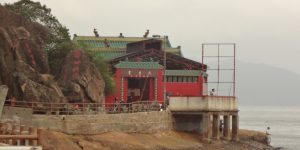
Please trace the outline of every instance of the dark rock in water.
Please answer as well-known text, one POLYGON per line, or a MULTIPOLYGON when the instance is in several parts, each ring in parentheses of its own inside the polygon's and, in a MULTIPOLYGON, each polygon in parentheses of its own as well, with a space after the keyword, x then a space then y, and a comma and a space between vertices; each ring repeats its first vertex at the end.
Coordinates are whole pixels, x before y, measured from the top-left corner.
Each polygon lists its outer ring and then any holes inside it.
POLYGON ((91 62, 89 57, 81 50, 76 50, 69 53, 66 58, 62 71, 59 77, 59 84, 63 87, 63 91, 65 95, 69 101, 80 102, 93 102, 102 103, 104 99, 104 90, 105 84, 101 74, 97 69, 95 65, 91 62))
POLYGON ((274 150, 285 150, 285 148, 283 147, 275 147, 274 150))
POLYGON ((43 47, 45 46, 44 42, 48 33, 46 28, 39 24, 31 22, 1 6, 0 7, 0 84, 6 84, 9 88, 8 97, 15 96, 17 100, 32 101, 41 101, 45 102, 58 101, 65 98, 57 85, 52 80, 50 75, 48 75, 49 69, 47 54, 43 47))

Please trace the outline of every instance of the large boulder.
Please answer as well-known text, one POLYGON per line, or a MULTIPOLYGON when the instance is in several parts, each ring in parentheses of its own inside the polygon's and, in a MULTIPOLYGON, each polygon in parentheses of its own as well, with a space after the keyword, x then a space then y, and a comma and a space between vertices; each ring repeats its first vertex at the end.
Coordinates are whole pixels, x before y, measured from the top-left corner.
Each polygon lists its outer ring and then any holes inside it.
POLYGON ((104 100, 104 92, 105 84, 101 74, 96 67, 94 63, 91 62, 89 57, 81 50, 74 50, 67 54, 63 68, 58 81, 62 88, 64 94, 68 99, 69 101, 78 102, 93 102, 102 103, 104 100))
POLYGON ((44 42, 48 33, 48 30, 40 24, 31 22, 1 6, 0 7, 0 77, 0 84, 6 84, 9 88, 8 97, 15 96, 17 100, 32 101, 55 102, 63 100, 64 97, 61 91, 50 75, 48 75, 49 69, 47 54, 44 48, 45 44, 44 42))

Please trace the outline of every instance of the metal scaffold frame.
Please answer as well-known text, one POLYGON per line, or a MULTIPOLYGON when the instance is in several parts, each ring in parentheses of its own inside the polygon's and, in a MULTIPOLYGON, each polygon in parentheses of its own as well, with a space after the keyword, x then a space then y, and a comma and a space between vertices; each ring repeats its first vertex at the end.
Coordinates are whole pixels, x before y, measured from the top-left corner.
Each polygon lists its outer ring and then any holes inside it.
POLYGON ((217 94, 218 96, 218 92, 219 84, 231 84, 232 86, 232 95, 231 94, 231 90, 230 88, 229 96, 237 96, 236 95, 236 44, 234 43, 203 43, 202 46, 202 64, 206 64, 207 63, 206 60, 208 58, 213 58, 217 59, 217 67, 212 69, 204 65, 202 65, 202 71, 216 70, 217 72, 217 81, 207 81, 207 85, 208 84, 212 83, 217 84, 217 94), (225 82, 220 80, 220 73, 223 71, 230 71, 232 70, 232 81, 225 81, 225 82), (220 59, 222 58, 227 58, 232 60, 232 68, 231 67, 227 68, 228 67, 224 68, 220 67, 220 59), (215 46, 217 49, 217 54, 215 55, 206 55, 206 47, 209 46, 215 46), (230 54, 225 54, 227 55, 220 54, 221 49, 222 50, 221 46, 232 46, 232 53, 230 54))

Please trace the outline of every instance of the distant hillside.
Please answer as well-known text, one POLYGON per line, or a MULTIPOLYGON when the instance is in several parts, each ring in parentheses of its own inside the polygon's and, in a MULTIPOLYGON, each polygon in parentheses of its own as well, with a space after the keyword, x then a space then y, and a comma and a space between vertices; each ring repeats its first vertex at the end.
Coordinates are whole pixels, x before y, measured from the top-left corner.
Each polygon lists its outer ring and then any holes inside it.
MULTIPOLYGON (((261 105, 268 106, 266 105, 273 106, 300 106, 300 75, 291 71, 263 64, 256 64, 237 61, 237 77, 236 81, 237 83, 236 87, 237 95, 239 98, 239 105, 261 105)), ((228 64, 224 63, 223 62, 223 66, 228 66, 228 64)), ((211 76, 212 81, 216 76, 211 76)), ((228 73, 223 75, 228 77, 228 73)), ((215 66, 213 64, 209 66, 215 66)))

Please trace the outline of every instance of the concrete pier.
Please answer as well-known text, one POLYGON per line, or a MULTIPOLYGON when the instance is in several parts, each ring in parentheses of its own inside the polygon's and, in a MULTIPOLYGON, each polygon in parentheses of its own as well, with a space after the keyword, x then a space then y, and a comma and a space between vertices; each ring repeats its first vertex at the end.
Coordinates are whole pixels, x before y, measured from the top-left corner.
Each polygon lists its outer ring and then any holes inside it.
POLYGON ((232 116, 232 140, 237 141, 239 140, 238 136, 239 124, 239 118, 238 114, 236 114, 232 116))
POLYGON ((212 138, 218 140, 220 137, 220 129, 219 131, 220 127, 220 118, 219 114, 213 114, 213 121, 212 134, 212 138))
POLYGON ((208 113, 204 113, 203 115, 202 113, 202 125, 201 132, 203 136, 203 140, 207 140, 206 141, 210 140, 211 136, 210 131, 211 125, 211 121, 210 116, 212 116, 208 113))
POLYGON ((237 98, 230 96, 206 96, 202 97, 170 97, 170 103, 169 108, 171 112, 174 119, 174 125, 177 126, 177 124, 184 125, 185 128, 175 128, 175 130, 184 131, 189 131, 189 129, 195 129, 200 126, 200 133, 202 136, 204 141, 210 141, 211 139, 218 140, 221 138, 224 139, 229 140, 231 139, 237 141, 238 139, 239 120, 238 115, 237 98), (185 116, 189 119, 183 120, 185 119, 175 118, 180 115, 185 116), (196 115, 200 115, 202 119, 200 121, 198 117, 193 119, 196 115), (223 124, 220 124, 220 120, 223 116, 223 124), (184 124, 181 122, 184 120, 184 124), (197 120, 197 122, 194 121, 197 120))
POLYGON ((230 116, 228 115, 224 115, 223 119, 224 119, 223 134, 223 138, 227 140, 231 139, 230 138, 229 135, 230 137, 229 131, 230 133, 230 116))

